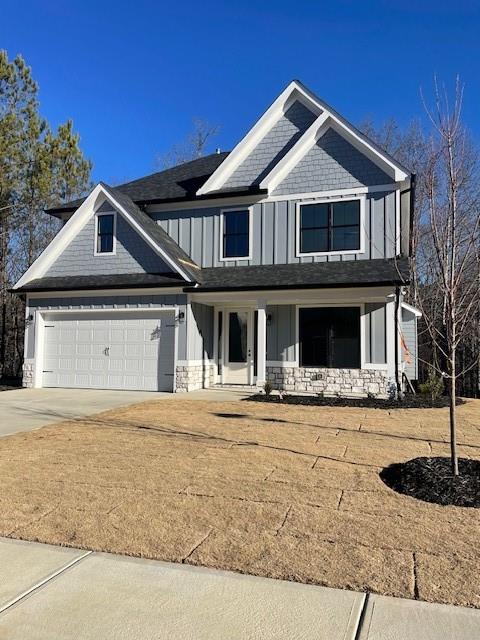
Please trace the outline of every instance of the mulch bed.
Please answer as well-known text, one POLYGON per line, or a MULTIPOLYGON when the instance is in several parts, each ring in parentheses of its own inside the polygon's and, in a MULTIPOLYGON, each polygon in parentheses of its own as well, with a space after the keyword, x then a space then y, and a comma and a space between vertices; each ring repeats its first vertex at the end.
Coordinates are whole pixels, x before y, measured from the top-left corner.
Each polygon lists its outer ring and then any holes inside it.
POLYGON ((403 463, 392 464, 381 471, 380 476, 384 483, 397 492, 428 502, 443 505, 480 508, 480 461, 462 458, 458 459, 459 467, 459 476, 455 477, 452 474, 450 458, 442 457, 419 457, 403 463))
POLYGON ((22 384, 22 382, 21 378, 0 378, 0 392, 3 391, 13 390, 14 389, 21 388, 22 384))
MULTIPOLYGON (((372 397, 358 398, 352 398, 317 396, 308 396, 283 394, 283 396, 276 394, 267 395, 263 393, 258 393, 245 399, 249 401, 296 405, 365 408, 392 409, 401 409, 444 408, 449 406, 449 400, 448 396, 442 396, 432 401, 430 397, 421 394, 405 396, 402 400, 376 398, 372 397)), ((456 404, 461 405, 465 402, 462 398, 457 397, 456 404)))

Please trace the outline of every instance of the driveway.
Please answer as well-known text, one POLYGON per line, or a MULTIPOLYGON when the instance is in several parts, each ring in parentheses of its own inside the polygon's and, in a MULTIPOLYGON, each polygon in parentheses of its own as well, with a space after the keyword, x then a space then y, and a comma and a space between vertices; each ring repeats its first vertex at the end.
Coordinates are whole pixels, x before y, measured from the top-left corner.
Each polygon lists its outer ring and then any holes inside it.
POLYGON ((197 400, 219 401, 238 400, 245 396, 243 392, 224 390, 201 390, 175 396, 170 393, 138 391, 101 390, 46 388, 39 389, 16 389, 0 392, 0 437, 23 431, 30 431, 48 424, 81 418, 96 414, 108 410, 149 400, 170 399, 174 397, 184 400, 197 400))
POLYGON ((80 418, 118 407, 171 395, 150 392, 71 389, 55 389, 18 389, 0 392, 0 436, 10 435, 17 432, 33 430, 47 424, 80 418))
POLYGON ((229 638, 240 640, 429 640, 477 640, 480 632, 480 611, 366 594, 351 591, 304 585, 202 568, 4 539, 0 539, 0 564, 2 568, 2 580, 0 584, 0 637, 12 640, 38 640, 46 638, 78 639, 173 640, 222 640, 229 638))

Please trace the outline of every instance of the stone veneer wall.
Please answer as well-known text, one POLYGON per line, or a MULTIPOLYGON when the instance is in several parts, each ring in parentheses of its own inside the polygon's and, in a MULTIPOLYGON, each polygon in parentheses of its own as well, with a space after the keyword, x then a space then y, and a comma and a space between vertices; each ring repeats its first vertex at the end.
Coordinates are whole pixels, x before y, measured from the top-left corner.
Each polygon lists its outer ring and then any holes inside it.
POLYGON ((388 379, 387 372, 383 370, 365 369, 341 369, 319 368, 285 367, 275 367, 267 366, 267 379, 271 382, 274 389, 295 392, 322 393, 329 395, 353 396, 358 395, 366 395, 370 393, 380 396, 388 396, 391 392, 391 385, 388 379))
POLYGON ((213 364, 204 365, 200 364, 198 365, 180 365, 176 367, 176 392, 187 392, 196 390, 213 384, 214 368, 213 364), (206 384, 204 386, 204 379, 206 384))
POLYGON ((23 365, 23 374, 22 387, 29 388, 33 387, 33 378, 34 364, 34 360, 26 360, 23 365))

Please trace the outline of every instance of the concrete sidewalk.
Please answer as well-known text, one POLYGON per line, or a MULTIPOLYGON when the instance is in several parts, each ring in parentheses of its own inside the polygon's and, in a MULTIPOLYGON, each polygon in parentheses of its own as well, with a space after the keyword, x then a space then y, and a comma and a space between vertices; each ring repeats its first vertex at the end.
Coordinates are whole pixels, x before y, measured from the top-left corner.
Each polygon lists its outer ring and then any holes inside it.
POLYGON ((5 539, 0 539, 0 637, 15 640, 71 639, 134 640, 245 640, 477 640, 480 636, 480 611, 383 597, 194 567, 5 539))

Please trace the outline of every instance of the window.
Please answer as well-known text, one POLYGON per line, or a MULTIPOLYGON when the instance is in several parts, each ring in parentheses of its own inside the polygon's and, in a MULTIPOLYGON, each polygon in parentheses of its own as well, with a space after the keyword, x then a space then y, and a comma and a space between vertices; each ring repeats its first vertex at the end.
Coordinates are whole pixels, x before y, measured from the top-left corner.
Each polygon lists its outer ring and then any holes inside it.
POLYGON ((360 368, 360 309, 355 307, 320 307, 316 308, 299 308, 299 330, 300 366, 307 367, 354 368, 360 368))
POLYGON ((250 217, 249 210, 243 210, 227 211, 223 213, 222 259, 249 258, 249 235, 250 217))
POLYGON ((318 253, 340 251, 355 251, 360 250, 360 200, 355 200, 334 202, 326 202, 304 205, 300 205, 299 210, 300 219, 299 224, 299 254, 318 253))
POLYGON ((96 254, 107 253, 113 253, 114 249, 114 214, 103 214, 97 216, 97 227, 96 250, 96 254))

